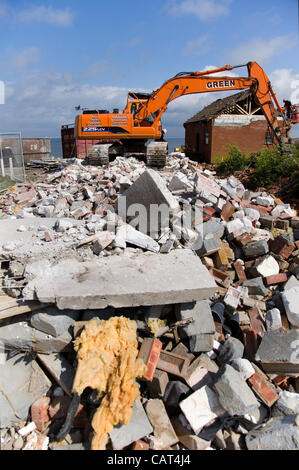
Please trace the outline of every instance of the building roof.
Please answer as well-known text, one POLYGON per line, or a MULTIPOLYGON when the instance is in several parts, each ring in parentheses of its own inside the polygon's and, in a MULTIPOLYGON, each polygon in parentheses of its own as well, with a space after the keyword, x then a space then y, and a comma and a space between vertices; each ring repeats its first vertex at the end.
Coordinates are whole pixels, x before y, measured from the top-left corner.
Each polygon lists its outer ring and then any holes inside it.
POLYGON ((222 99, 218 99, 209 105, 204 108, 199 112, 185 122, 185 124, 190 123, 201 121, 207 121, 215 118, 224 112, 226 108, 227 108, 247 98, 251 93, 250 89, 243 91, 233 95, 231 95, 222 99))

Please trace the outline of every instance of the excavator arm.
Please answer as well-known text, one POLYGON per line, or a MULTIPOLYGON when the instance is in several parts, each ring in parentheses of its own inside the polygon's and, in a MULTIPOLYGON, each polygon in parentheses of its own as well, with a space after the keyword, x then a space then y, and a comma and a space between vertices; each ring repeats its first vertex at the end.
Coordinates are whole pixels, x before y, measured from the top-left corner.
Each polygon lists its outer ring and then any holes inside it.
POLYGON ((160 120, 162 115, 166 110, 170 102, 182 96, 191 94, 231 90, 240 90, 250 88, 262 110, 271 128, 277 139, 278 143, 282 143, 282 133, 286 136, 290 126, 286 121, 281 107, 271 86, 270 81, 265 72, 256 62, 250 62, 247 64, 248 77, 213 76, 213 74, 234 69, 243 66, 232 66, 228 65, 220 68, 203 72, 195 72, 183 74, 179 74, 165 82, 158 90, 154 91, 148 100, 140 106, 134 117, 136 125, 141 125, 146 120, 150 118, 154 124, 160 120), (279 114, 283 117, 284 123, 281 129, 286 132, 281 132, 277 119, 279 114), (275 103, 277 110, 275 110, 274 103, 275 103))

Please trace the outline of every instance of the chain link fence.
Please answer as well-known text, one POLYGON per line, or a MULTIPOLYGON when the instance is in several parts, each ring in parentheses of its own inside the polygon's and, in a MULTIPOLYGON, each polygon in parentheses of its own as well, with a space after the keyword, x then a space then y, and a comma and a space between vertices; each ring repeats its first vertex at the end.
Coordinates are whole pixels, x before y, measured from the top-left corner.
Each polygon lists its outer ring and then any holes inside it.
POLYGON ((23 152, 21 133, 0 133, 0 191, 5 189, 10 186, 11 186, 17 182, 25 182, 25 172, 23 152))

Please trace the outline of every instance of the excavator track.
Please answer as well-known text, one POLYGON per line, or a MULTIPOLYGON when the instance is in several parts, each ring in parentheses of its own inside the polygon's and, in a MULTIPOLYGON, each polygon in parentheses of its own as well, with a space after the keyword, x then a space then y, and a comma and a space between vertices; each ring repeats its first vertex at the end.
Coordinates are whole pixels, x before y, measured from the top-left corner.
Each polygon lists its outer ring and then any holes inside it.
POLYGON ((114 143, 108 144, 97 144, 91 147, 90 148, 88 154, 88 163, 93 166, 109 166, 109 157, 112 155, 121 155, 123 152, 122 146, 114 143))
POLYGON ((146 162, 148 166, 155 167, 163 167, 166 165, 168 152, 168 142, 150 142, 147 147, 146 158, 146 162))

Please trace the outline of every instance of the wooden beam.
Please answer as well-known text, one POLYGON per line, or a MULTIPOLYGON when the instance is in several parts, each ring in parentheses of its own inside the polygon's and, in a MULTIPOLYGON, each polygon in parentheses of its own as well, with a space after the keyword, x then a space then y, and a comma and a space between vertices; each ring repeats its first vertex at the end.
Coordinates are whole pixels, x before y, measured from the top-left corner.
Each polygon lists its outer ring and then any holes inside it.
POLYGON ((248 112, 247 112, 241 107, 236 103, 236 106, 237 108, 242 114, 247 115, 248 115, 248 112))

